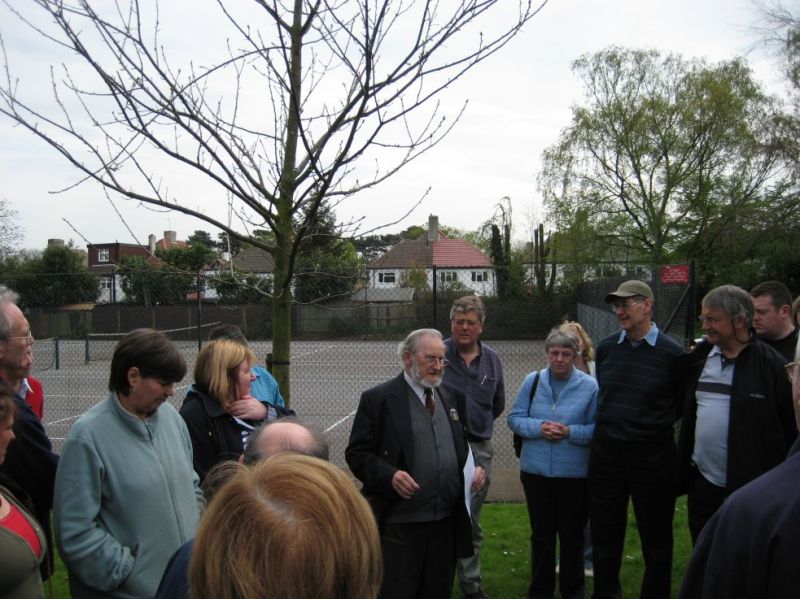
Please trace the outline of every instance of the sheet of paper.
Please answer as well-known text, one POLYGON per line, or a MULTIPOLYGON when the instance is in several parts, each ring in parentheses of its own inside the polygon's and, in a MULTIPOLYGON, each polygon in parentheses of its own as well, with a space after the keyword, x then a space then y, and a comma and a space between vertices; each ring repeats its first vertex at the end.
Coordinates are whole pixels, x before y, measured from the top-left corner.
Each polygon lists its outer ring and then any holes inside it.
POLYGON ((473 454, 470 447, 464 467, 464 482, 465 486, 464 493, 464 497, 467 511, 471 518, 471 508, 470 510, 471 503, 472 485, 475 473, 475 464, 473 454))

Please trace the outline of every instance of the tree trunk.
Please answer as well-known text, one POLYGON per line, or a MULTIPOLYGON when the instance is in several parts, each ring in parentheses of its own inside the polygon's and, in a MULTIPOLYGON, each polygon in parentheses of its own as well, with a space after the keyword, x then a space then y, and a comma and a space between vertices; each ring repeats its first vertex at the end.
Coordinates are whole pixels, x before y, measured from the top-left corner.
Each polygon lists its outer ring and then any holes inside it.
POLYGON ((287 408, 291 403, 290 365, 292 287, 291 274, 293 270, 295 237, 292 206, 296 185, 296 162, 299 133, 299 104, 302 85, 302 0, 295 0, 293 22, 291 30, 290 67, 290 84, 293 90, 289 95, 290 102, 287 118, 284 160, 279 185, 276 226, 276 250, 273 256, 275 268, 274 274, 273 327, 273 344, 274 364, 273 373, 278 383, 287 408))

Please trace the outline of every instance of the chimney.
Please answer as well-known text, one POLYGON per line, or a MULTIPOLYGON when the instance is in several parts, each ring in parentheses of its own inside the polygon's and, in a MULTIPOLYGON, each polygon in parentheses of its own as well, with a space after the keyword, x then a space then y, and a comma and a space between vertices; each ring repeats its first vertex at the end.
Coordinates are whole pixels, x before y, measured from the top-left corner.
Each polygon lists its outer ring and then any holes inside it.
POLYGON ((47 246, 48 248, 53 247, 64 247, 65 244, 63 239, 56 238, 52 238, 47 240, 47 246))
POLYGON ((154 234, 150 234, 148 237, 148 250, 151 255, 155 255, 156 238, 154 234))
POLYGON ((437 241, 439 237, 438 222, 438 216, 434 215, 429 215, 428 238, 427 236, 428 242, 432 242, 437 241))
POLYGON ((164 237, 165 245, 169 246, 170 245, 176 245, 177 239, 177 235, 176 231, 171 231, 167 230, 169 231, 164 231, 164 237))

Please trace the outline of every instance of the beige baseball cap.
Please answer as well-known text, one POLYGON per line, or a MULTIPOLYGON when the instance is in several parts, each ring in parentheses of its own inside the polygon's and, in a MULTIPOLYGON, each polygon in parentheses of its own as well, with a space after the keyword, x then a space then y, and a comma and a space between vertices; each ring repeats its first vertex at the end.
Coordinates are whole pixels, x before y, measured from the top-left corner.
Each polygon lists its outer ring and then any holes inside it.
POLYGON ((642 281, 636 280, 630 280, 622 283, 616 291, 610 293, 605 296, 605 302, 610 303, 616 300, 637 296, 642 296, 650 299, 654 299, 653 293, 650 287, 642 281))

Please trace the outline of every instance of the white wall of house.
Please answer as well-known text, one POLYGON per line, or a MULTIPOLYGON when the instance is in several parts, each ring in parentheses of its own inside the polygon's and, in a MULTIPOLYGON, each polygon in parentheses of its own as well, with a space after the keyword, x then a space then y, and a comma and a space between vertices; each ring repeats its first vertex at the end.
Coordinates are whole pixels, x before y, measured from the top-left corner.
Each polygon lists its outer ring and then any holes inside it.
MULTIPOLYGON (((439 288, 458 282, 464 287, 482 296, 496 296, 496 282, 494 269, 490 267, 476 268, 443 268, 436 268, 437 283, 439 288)), ((404 278, 404 271, 411 269, 370 269, 370 287, 376 289, 383 289, 398 288, 404 278)), ((427 268, 426 272, 429 285, 432 280, 433 274, 433 268, 427 268)))
POLYGON ((116 299, 117 303, 123 301, 125 296, 124 295, 121 286, 121 276, 108 274, 99 276, 99 295, 96 303, 110 303, 116 299), (112 294, 112 285, 116 288, 112 294))

